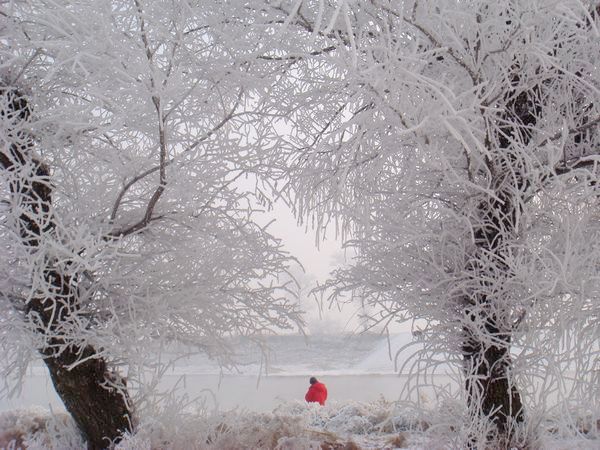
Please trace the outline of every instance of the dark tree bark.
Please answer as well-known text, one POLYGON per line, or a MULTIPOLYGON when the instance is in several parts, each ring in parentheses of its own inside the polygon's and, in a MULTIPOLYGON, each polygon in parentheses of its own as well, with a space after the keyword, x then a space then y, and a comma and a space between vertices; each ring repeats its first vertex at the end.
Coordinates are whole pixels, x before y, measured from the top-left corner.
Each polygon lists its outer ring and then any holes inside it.
MULTIPOLYGON (((511 89, 504 97, 504 110, 498 114, 498 123, 503 124, 495 140, 496 144, 494 149, 488 136, 487 146, 494 159, 487 161, 488 170, 492 174, 490 186, 495 190, 496 198, 480 202, 479 210, 480 222, 473 228, 477 250, 492 255, 501 263, 496 266, 501 270, 505 252, 506 238, 516 236, 518 217, 529 191, 536 191, 540 186, 531 186, 531 181, 524 176, 527 172, 513 150, 514 141, 524 146, 530 143, 533 129, 542 113, 540 101, 543 82, 519 93, 511 89)), ((467 376, 466 383, 467 399, 471 412, 489 417, 509 444, 512 437, 510 425, 524 421, 524 412, 521 396, 512 379, 512 363, 510 355, 512 330, 504 323, 499 323, 493 312, 493 307, 486 295, 476 295, 467 299, 467 316, 471 319, 463 329, 463 340, 462 351, 466 375, 477 375, 477 380, 467 376), (484 341, 477 336, 483 336, 489 338, 484 341)), ((595 161, 581 157, 588 153, 597 154, 597 149, 582 149, 581 155, 575 154, 572 160, 565 160, 555 168, 548 168, 548 173, 538 181, 543 184, 551 181, 554 176, 560 176, 584 167, 595 170, 595 161)), ((574 144, 579 145, 592 128, 598 130, 598 117, 590 118, 584 112, 592 109, 589 98, 583 90, 572 100, 584 113, 584 119, 579 129, 570 130, 569 134, 574 144)), ((591 8, 585 27, 589 29, 600 14, 600 4, 591 8)), ((516 63, 512 68, 511 84, 518 87, 520 67, 516 63)), ((467 267, 467 270, 482 271, 482 267, 467 267)), ((504 265, 506 280, 512 276, 504 265)))
MULTIPOLYGON (((535 87, 528 92, 510 92, 504 97, 505 107, 499 118, 500 123, 511 124, 500 128, 500 132, 495 138, 495 149, 489 138, 487 144, 493 159, 486 161, 491 175, 490 184, 494 191, 495 197, 486 198, 479 204, 476 222, 473 227, 476 248, 479 255, 466 269, 479 279, 508 280, 512 275, 508 266, 504 262, 510 241, 517 236, 518 217, 530 182, 523 175, 526 171, 513 148, 513 142, 517 141, 525 145, 531 140, 531 131, 537 120, 540 107, 530 100, 539 88, 535 87), (480 265, 480 259, 494 262, 492 267, 480 265)), ((466 299, 467 306, 466 313, 468 319, 463 329, 463 339, 462 349, 466 381, 467 402, 472 414, 489 417, 500 435, 507 443, 511 442, 513 425, 523 422, 524 414, 522 399, 512 377, 511 342, 512 331, 511 326, 497 317, 496 310, 502 310, 502 305, 494 304, 486 293, 488 286, 484 283, 480 292, 466 299)), ((513 67, 513 84, 517 86, 519 67, 513 67)))
MULTIPOLYGON (((466 309, 467 320, 463 328, 464 339, 462 349, 466 379, 465 384, 468 406, 472 414, 490 418, 501 437, 509 443, 512 437, 512 426, 524 420, 522 399, 512 377, 512 362, 510 354, 512 330, 496 316, 495 310, 497 306, 484 294, 478 294, 468 299, 470 306, 466 309)), ((512 203, 506 197, 501 206, 493 202, 486 202, 479 207, 480 214, 487 213, 483 218, 483 226, 475 228, 475 241, 479 252, 495 255, 497 265, 495 273, 486 273, 490 268, 469 266, 469 270, 485 277, 497 278, 505 270, 504 277, 509 278, 508 267, 503 267, 503 246, 506 234, 514 229, 514 211, 510 211, 512 203)), ((485 292, 487 285, 480 290, 485 292)))
MULTIPOLYGON (((522 399, 511 377, 510 339, 498 345, 484 345, 466 329, 467 338, 463 345, 463 353, 467 366, 475 369, 470 374, 477 376, 478 380, 468 377, 466 381, 466 387, 470 409, 490 418, 500 434, 511 439, 511 425, 522 422, 524 419, 522 399)), ((485 329, 489 334, 498 336, 499 332, 492 324, 485 329)))
MULTIPOLYGON (((109 369, 106 362, 92 346, 80 346, 62 332, 81 307, 77 286, 77 279, 61 272, 53 260, 46 259, 43 276, 46 287, 44 294, 33 298, 23 305, 24 319, 34 323, 36 331, 44 336, 44 346, 39 349, 48 368, 54 385, 65 406, 76 422, 87 441, 89 450, 104 449, 119 441, 122 433, 132 431, 132 411, 124 379, 115 371, 109 369)), ((43 233, 51 233, 56 226, 52 213, 52 192, 49 169, 32 154, 33 141, 24 128, 31 114, 27 99, 12 87, 0 87, 0 116, 5 124, 4 144, 0 149, 0 167, 8 173, 10 192, 21 211, 17 226, 23 244, 33 252, 37 251, 43 233)))

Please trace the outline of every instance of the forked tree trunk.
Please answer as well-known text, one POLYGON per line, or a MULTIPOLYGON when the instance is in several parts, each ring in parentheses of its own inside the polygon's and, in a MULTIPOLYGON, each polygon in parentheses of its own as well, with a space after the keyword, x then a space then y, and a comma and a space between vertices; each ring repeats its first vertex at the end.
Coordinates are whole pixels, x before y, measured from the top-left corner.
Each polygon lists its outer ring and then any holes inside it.
MULTIPOLYGON (((90 450, 103 449, 111 446, 111 442, 118 442, 123 433, 132 430, 132 413, 124 379, 108 368, 106 362, 92 346, 81 347, 71 341, 68 336, 61 335, 61 331, 77 313, 80 307, 76 280, 62 274, 53 261, 48 258, 43 274, 46 289, 44 294, 33 298, 23 307, 24 319, 36 323, 36 331, 44 336, 45 345, 39 350, 49 370, 55 389, 86 439, 90 450)), ((0 87, 0 114, 6 125, 0 155, 0 167, 9 173, 9 185, 14 204, 20 208, 21 214, 16 225, 23 244, 33 252, 38 250, 42 234, 51 232, 56 227, 52 212, 52 192, 48 168, 32 155, 33 141, 22 128, 29 118, 30 110, 26 99, 14 88, 0 87)))

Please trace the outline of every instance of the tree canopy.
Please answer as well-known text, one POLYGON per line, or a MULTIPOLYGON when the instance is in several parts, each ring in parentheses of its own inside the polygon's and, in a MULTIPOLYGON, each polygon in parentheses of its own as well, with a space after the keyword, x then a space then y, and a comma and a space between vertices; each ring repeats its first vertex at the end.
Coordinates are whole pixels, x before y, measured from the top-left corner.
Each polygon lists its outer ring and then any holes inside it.
POLYGON ((600 101, 599 56, 600 7, 594 2, 547 0, 516 2, 508 0, 348 1, 319 0, 246 2, 139 0, 90 2, 22 0, 2 8, 0 142, 1 182, 0 239, 5 257, 0 260, 1 344, 9 356, 3 375, 22 374, 27 362, 40 351, 59 385, 76 366, 97 374, 93 390, 107 383, 123 395, 116 402, 130 424, 112 424, 113 431, 84 431, 100 448, 103 435, 115 439, 133 425, 133 409, 122 377, 113 369, 123 363, 144 365, 155 345, 174 340, 190 342, 227 364, 227 336, 233 333, 253 335, 302 323, 284 275, 292 261, 277 239, 253 221, 257 202, 285 198, 300 221, 311 221, 319 239, 333 227, 356 256, 322 288, 334 298, 356 298, 377 308, 372 323, 413 320, 424 344, 410 370, 422 376, 453 364, 468 418, 460 432, 461 445, 518 446, 533 441, 527 414, 547 414, 550 407, 537 387, 550 385, 562 414, 573 405, 597 413, 600 393, 598 331, 600 309, 598 200, 600 101), (238 188, 245 175, 256 181, 256 193, 238 188), (578 374, 567 384, 564 370, 578 374))
POLYGON ((600 13, 594 3, 543 1, 526 2, 446 1, 305 2, 290 10, 293 37, 299 34, 316 43, 315 50, 297 62, 290 76, 281 82, 278 99, 288 129, 286 150, 277 154, 283 185, 298 216, 316 222, 319 229, 335 227, 356 255, 347 268, 339 269, 325 288, 335 298, 351 296, 379 308, 373 323, 413 320, 420 329, 426 348, 414 358, 412 370, 423 375, 456 363, 472 420, 466 435, 484 443, 494 432, 511 441, 528 411, 547 408, 546 398, 523 394, 564 380, 563 370, 578 373, 576 382, 557 390, 563 405, 576 400, 593 409, 597 403, 599 264, 597 241, 600 98, 598 27, 600 13))

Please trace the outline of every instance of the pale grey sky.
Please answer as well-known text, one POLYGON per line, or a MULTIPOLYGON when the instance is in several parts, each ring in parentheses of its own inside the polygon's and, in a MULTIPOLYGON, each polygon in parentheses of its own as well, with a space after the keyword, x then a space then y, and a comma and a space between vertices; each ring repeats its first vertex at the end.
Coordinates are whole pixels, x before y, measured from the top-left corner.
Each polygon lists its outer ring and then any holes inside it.
MULTIPOLYGON (((285 248, 290 254, 297 258, 304 268, 304 273, 298 268, 293 270, 294 275, 302 288, 300 302, 301 307, 305 310, 306 331, 312 334, 332 332, 339 333, 344 332, 351 333, 363 331, 358 315, 362 312, 359 303, 348 303, 341 306, 337 304, 332 305, 325 299, 319 302, 307 293, 319 283, 324 283, 328 278, 331 272, 345 263, 350 262, 351 254, 343 249, 341 240, 337 239, 333 230, 328 230, 325 240, 317 244, 315 238, 315 230, 305 225, 299 225, 291 210, 283 201, 275 201, 273 208, 255 216, 255 220, 263 226, 269 223, 268 231, 274 236, 282 240, 285 248)), ((240 189, 253 190, 255 186, 255 180, 251 177, 239 179, 236 183, 240 189)), ((396 325, 390 326, 390 331, 395 332, 411 330, 409 325, 396 325)), ((255 205, 259 209, 263 209, 259 206, 255 205)))
POLYGON ((298 259, 304 268, 304 274, 299 270, 294 272, 302 288, 301 304, 306 313, 307 330, 312 333, 327 332, 354 331, 359 322, 353 317, 357 305, 345 305, 341 311, 336 307, 331 307, 326 301, 319 305, 314 297, 306 295, 318 282, 323 283, 328 277, 331 271, 338 267, 344 259, 344 254, 341 241, 332 236, 328 235, 328 239, 322 242, 317 247, 314 230, 298 224, 291 211, 283 202, 277 202, 272 210, 264 213, 261 222, 266 223, 275 219, 268 229, 270 233, 282 240, 286 250, 298 259))

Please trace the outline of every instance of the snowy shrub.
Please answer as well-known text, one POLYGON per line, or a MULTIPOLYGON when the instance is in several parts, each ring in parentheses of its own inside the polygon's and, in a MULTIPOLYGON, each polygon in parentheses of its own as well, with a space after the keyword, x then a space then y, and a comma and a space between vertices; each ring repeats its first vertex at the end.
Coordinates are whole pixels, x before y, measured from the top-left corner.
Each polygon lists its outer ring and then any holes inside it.
MULTIPOLYGON (((258 413, 245 410, 236 410, 225 412, 195 410, 190 406, 174 400, 165 402, 161 410, 147 411, 135 434, 128 434, 115 446, 115 450, 350 450, 373 450, 403 448, 418 450, 446 450, 464 448, 462 443, 475 431, 483 433, 489 430, 483 421, 481 430, 469 425, 464 404, 448 401, 439 408, 428 411, 405 404, 387 404, 380 401, 369 403, 340 403, 321 407, 298 402, 283 403, 271 413, 258 413), (392 423, 406 425, 404 430, 386 428, 392 423)), ((34 450, 84 450, 86 446, 72 420, 66 414, 53 414, 40 408, 0 413, 0 448, 20 445, 34 450)), ((517 430, 516 435, 529 443, 528 450, 594 450, 598 448, 597 437, 582 435, 595 425, 582 415, 580 435, 574 438, 572 431, 561 432, 561 417, 545 423, 542 431, 530 436, 525 429, 517 430)), ((516 449, 526 448, 524 444, 517 444, 516 449)), ((490 448, 476 447, 481 450, 490 448)))
POLYGON ((74 421, 66 413, 52 413, 42 408, 32 407, 26 409, 0 412, 0 448, 25 448, 29 450, 48 450, 85 449, 85 443, 74 421))
POLYGON ((365 417, 365 411, 360 408, 356 405, 350 405, 342 407, 331 416, 326 427, 335 429, 341 434, 345 435, 352 434, 367 434, 372 430, 373 426, 368 417, 365 417))

